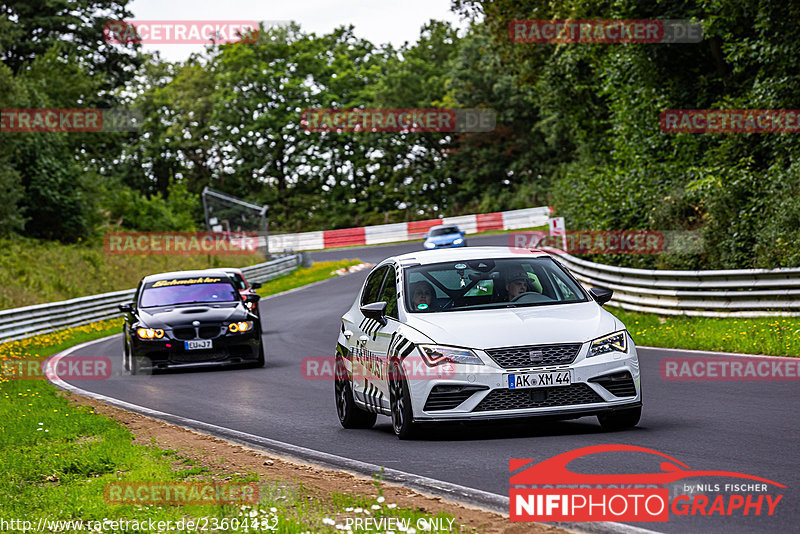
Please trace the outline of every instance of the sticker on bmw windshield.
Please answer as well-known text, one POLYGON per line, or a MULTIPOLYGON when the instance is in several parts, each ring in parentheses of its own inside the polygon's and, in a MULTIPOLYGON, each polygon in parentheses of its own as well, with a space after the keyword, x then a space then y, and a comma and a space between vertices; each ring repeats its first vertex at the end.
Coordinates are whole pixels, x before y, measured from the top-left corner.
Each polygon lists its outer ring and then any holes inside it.
POLYGON ((158 281, 154 282, 150 287, 156 288, 157 287, 173 286, 178 285, 187 285, 200 284, 217 283, 222 282, 221 278, 200 277, 200 278, 166 280, 158 281))
POLYGON ((417 306, 417 308, 420 310, 424 310, 428 308, 428 305, 424 303, 422 303, 417 306))

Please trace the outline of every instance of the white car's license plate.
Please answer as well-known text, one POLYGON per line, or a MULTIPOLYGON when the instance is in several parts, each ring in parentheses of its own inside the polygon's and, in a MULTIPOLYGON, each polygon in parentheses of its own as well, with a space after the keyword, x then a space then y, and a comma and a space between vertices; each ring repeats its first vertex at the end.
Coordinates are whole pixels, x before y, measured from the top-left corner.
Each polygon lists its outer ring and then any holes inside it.
POLYGON ((566 371, 544 372, 518 373, 507 375, 507 383, 509 389, 518 389, 544 387, 563 386, 569 386, 571 383, 571 371, 566 371))
POLYGON ((212 349, 212 340, 208 340, 199 340, 185 341, 185 350, 212 349))

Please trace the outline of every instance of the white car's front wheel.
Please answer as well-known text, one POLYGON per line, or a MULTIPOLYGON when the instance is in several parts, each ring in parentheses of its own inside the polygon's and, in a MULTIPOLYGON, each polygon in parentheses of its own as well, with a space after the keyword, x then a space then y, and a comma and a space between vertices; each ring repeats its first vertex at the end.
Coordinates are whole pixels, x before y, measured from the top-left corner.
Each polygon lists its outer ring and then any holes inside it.
POLYGON ((419 427, 413 421, 413 414, 406 376, 398 362, 393 362, 390 367, 389 374, 390 396, 391 416, 393 429, 398 438, 403 439, 412 439, 419 427))
POLYGON ((598 420, 603 430, 609 431, 622 430, 634 427, 638 424, 641 416, 642 408, 640 407, 609 413, 608 414, 598 415, 598 420))

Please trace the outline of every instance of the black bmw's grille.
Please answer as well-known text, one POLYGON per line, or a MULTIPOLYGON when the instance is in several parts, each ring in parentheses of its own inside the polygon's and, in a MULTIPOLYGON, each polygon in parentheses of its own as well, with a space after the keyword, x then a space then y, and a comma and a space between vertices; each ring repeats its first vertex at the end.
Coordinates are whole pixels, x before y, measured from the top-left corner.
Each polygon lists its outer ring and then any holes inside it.
POLYGON ((581 343, 569 344, 541 345, 486 349, 487 354, 499 365, 506 369, 558 365, 568 364, 573 362, 577 356, 581 346, 581 343))
POLYGON ((634 381, 631 375, 628 371, 624 371, 590 379, 589 381, 600 385, 614 395, 618 397, 636 396, 636 389, 634 381))
POLYGON ((461 386, 455 385, 451 386, 445 385, 442 385, 433 387, 422 410, 426 411, 447 410, 455 408, 471 396, 477 391, 489 389, 487 386, 461 386))
POLYGON ((220 334, 221 328, 220 326, 206 326, 198 328, 200 338, 207 339, 215 338, 220 334))
POLYGON ((605 402, 589 385, 578 383, 569 386, 542 388, 520 389, 497 389, 493 391, 477 405, 473 412, 565 406, 605 402))
POLYGON ((188 327, 190 328, 175 328, 173 331, 173 335, 178 339, 186 340, 190 340, 195 339, 196 333, 194 328, 188 327))

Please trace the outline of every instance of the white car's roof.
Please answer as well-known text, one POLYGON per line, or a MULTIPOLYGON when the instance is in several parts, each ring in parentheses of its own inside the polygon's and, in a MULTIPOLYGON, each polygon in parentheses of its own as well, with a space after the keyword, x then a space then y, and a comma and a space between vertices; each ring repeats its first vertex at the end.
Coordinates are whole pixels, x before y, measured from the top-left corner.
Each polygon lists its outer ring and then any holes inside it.
POLYGON ((549 255, 539 250, 530 250, 497 246, 487 246, 483 247, 469 247, 418 251, 392 257, 386 260, 395 260, 403 264, 413 263, 422 264, 431 264, 451 261, 507 258, 512 259, 518 259, 522 256, 545 257, 549 255))

